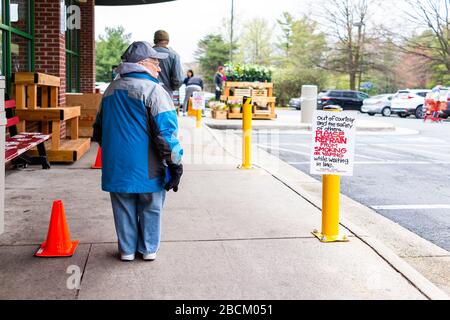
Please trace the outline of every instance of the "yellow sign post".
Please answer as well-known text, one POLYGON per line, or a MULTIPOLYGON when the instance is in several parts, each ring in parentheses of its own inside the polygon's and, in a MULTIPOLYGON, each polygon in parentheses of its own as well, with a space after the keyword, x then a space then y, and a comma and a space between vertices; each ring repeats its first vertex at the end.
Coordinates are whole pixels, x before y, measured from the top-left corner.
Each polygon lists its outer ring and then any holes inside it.
POLYGON ((243 159, 243 163, 238 168, 246 170, 253 168, 251 162, 251 149, 252 127, 252 97, 243 97, 243 147, 242 151, 243 159))
MULTIPOLYGON (((315 230, 311 233, 318 238, 322 242, 349 242, 348 236, 339 234, 340 186, 340 175, 325 174, 322 179, 322 231, 315 230)), ((342 108, 335 106, 329 106, 328 108, 324 106, 324 111, 338 112, 342 111, 342 108)))
POLYGON ((197 109, 196 112, 196 128, 201 128, 202 111, 201 109, 197 109))

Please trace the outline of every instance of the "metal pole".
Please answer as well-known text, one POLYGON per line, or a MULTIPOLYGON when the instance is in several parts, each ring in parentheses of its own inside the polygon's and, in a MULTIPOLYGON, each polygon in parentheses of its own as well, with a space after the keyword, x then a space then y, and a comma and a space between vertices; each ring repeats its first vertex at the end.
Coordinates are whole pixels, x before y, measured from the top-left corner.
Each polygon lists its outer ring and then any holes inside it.
POLYGON ((243 169, 252 169, 251 158, 251 149, 252 127, 252 97, 244 97, 243 100, 244 101, 243 106, 243 164, 238 168, 243 169))
POLYGON ((234 15, 234 0, 231 0, 231 16, 230 33, 230 53, 229 51, 230 59, 230 63, 232 63, 233 59, 233 35, 234 29, 233 31, 234 15))
POLYGON ((5 130, 7 119, 6 121, 4 105, 5 77, 0 75, 0 234, 4 233, 4 208, 5 186, 5 130))
MULTIPOLYGON (((324 175, 322 180, 322 233, 314 229, 313 234, 322 242, 345 242, 349 241, 346 235, 339 235, 340 188, 340 176, 336 175, 324 175)), ((339 107, 331 106, 327 109, 325 106, 323 111, 339 112, 343 110, 339 107)))
POLYGON ((201 109, 197 109, 196 112, 196 128, 201 128, 202 111, 201 109))

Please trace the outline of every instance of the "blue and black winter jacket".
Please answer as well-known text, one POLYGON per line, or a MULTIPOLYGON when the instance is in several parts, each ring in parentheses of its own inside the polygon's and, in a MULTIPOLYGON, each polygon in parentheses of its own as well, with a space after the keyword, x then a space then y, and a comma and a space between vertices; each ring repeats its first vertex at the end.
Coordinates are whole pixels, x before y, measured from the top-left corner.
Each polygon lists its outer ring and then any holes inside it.
POLYGON ((143 66, 131 63, 122 63, 118 68, 119 78, 113 81, 105 92, 95 121, 93 140, 99 142, 102 148, 102 189, 107 192, 124 193, 148 193, 162 191, 165 184, 169 179, 167 164, 173 163, 177 164, 181 163, 183 151, 178 139, 178 123, 175 108, 170 97, 157 80, 150 75, 143 66))

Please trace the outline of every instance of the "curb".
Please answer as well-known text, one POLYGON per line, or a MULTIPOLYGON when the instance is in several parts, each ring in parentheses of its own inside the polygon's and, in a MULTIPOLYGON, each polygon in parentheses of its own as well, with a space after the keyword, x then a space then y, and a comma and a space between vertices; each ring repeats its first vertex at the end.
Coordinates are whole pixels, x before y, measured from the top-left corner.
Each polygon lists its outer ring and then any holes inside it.
MULTIPOLYGON (((273 125, 253 125, 253 130, 286 130, 307 131, 311 131, 311 124, 297 125, 289 125, 275 124, 273 125)), ((362 132, 393 132, 396 130, 394 124, 389 126, 381 126, 377 127, 369 126, 357 126, 355 131, 362 132)), ((208 127, 212 129, 223 130, 242 130, 242 124, 230 123, 231 124, 211 123, 205 123, 208 127)))
MULTIPOLYGON (((384 260, 395 270, 401 274, 404 278, 427 298, 430 300, 450 300, 449 296, 395 253, 395 252, 373 236, 364 231, 364 230, 346 219, 341 219, 340 225, 346 228, 384 260)), ((264 170, 307 201, 316 208, 321 211, 321 205, 317 202, 317 198, 315 198, 300 188, 298 188, 290 182, 292 178, 291 176, 284 176, 265 166, 264 164, 254 163, 254 165, 264 170)), ((310 177, 276 157, 259 148, 258 152, 271 161, 271 163, 277 162, 288 166, 307 179, 314 180, 310 177)), ((223 149, 237 159, 238 157, 230 151, 234 148, 223 144, 217 135, 208 124, 205 127, 223 149)), ((344 196, 340 203, 347 201, 344 196)), ((234 142, 237 142, 237 136, 234 142)), ((363 206, 369 210, 371 209, 363 206)), ((398 228, 404 228, 400 226, 398 228)))

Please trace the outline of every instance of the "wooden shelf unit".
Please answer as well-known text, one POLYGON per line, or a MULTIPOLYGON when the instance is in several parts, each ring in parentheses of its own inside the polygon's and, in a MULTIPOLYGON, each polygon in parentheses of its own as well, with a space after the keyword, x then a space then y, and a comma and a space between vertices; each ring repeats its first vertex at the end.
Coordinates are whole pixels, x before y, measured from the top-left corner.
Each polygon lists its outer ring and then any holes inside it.
POLYGON ((90 139, 79 139, 79 128, 80 106, 62 107, 58 106, 60 78, 42 73, 24 72, 18 72, 13 74, 12 79, 14 86, 16 105, 16 113, 20 120, 17 126, 19 130, 25 132, 26 126, 26 121, 36 121, 41 123, 42 127, 42 133, 49 134, 51 125, 52 138, 47 147, 48 158, 50 162, 73 162, 77 160, 90 149, 90 139), (61 127, 64 122, 67 122, 69 139, 61 139, 61 127))
MULTIPOLYGON (((276 97, 273 97, 273 83, 261 82, 224 82, 224 93, 221 97, 221 101, 226 103, 230 101, 242 100, 243 96, 251 96, 253 105, 254 106, 253 119, 273 119, 277 117, 275 110, 276 97), (268 107, 268 110, 262 110, 261 107, 268 107)), ((228 119, 242 119, 242 113, 233 113, 229 111, 228 114, 228 119)))

